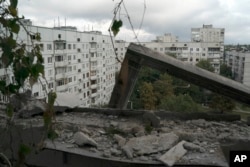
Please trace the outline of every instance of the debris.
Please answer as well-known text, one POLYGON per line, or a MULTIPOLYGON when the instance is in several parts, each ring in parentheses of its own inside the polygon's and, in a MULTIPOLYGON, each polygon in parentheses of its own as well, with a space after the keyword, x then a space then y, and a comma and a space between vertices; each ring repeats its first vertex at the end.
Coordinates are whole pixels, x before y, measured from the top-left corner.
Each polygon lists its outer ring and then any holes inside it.
POLYGON ((125 145, 126 141, 126 139, 121 136, 117 134, 116 135, 115 133, 114 138, 118 144, 119 147, 123 147, 125 145))
POLYGON ((147 154, 158 153, 156 152, 167 150, 173 146, 178 140, 179 139, 177 135, 173 133, 167 133, 163 134, 159 135, 161 136, 150 135, 138 137, 131 138, 126 144, 124 147, 131 152, 135 151, 135 154, 139 155, 143 155, 147 154))
POLYGON ((185 150, 183 146, 185 142, 186 141, 182 141, 177 144, 177 145, 173 147, 163 155, 159 158, 159 160, 168 166, 170 166, 170 167, 174 165, 176 161, 177 162, 180 159, 186 154, 187 150, 185 150))
POLYGON ((89 145, 97 147, 97 143, 92 139, 88 136, 82 132, 76 132, 73 137, 74 140, 77 145, 80 146, 89 145))

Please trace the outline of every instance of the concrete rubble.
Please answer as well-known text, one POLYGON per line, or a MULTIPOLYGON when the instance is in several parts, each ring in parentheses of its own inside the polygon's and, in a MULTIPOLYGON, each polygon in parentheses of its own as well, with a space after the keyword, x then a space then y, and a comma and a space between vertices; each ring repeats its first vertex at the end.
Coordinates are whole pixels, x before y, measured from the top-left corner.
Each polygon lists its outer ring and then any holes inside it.
MULTIPOLYGON (((147 124, 141 120, 131 117, 126 117, 96 113, 84 112, 73 112, 67 113, 65 112, 60 115, 57 115, 55 123, 56 131, 59 136, 55 141, 69 146, 69 148, 76 149, 83 149, 104 158, 146 162, 154 162, 159 163, 163 162, 169 166, 176 164, 193 164, 197 165, 201 164, 206 165, 228 166, 225 158, 220 146, 221 142, 228 142, 242 139, 249 141, 250 139, 250 128, 246 123, 241 121, 227 122, 223 122, 207 121, 202 119, 182 121, 180 120, 164 120, 159 119, 160 123, 148 130, 147 124)), ((29 119, 17 119, 16 123, 28 128, 34 124, 34 126, 43 125, 43 120, 42 116, 36 116, 29 119)))
POLYGON ((182 141, 180 142, 169 150, 163 155, 158 159, 165 164, 170 167, 172 166, 187 153, 187 152, 186 148, 185 150, 183 146, 185 143, 185 141, 182 141))

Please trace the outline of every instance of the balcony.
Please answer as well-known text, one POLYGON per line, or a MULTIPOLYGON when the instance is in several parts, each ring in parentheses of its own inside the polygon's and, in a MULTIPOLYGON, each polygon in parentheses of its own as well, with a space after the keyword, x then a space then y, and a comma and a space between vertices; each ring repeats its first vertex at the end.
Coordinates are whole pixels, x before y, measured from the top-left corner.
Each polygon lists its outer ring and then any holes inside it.
POLYGON ((94 84, 89 87, 92 89, 96 89, 97 88, 97 84, 94 84))
POLYGON ((62 85, 60 86, 56 86, 56 91, 61 92, 67 92, 68 90, 67 85, 62 85))
POLYGON ((92 93, 91 96, 92 98, 97 96, 97 93, 92 93))
POLYGON ((59 61, 61 62, 55 62, 55 67, 63 67, 68 65, 68 62, 64 61, 59 61))
POLYGON ((94 53, 98 50, 95 48, 90 48, 89 51, 90 53, 94 53))
POLYGON ((56 74, 56 79, 66 78, 65 77, 65 73, 59 73, 61 74, 56 74))
POLYGON ((97 78, 97 76, 95 75, 91 76, 90 77, 91 80, 96 80, 97 78))

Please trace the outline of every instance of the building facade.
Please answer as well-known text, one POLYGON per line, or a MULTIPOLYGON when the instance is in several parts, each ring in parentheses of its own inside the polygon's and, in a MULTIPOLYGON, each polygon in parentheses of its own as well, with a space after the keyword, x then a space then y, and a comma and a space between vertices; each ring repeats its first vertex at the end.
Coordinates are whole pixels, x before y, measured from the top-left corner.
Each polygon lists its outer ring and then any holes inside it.
MULTIPOLYGON (((26 21, 25 28, 30 32, 35 33, 39 33, 41 37, 41 41, 33 41, 27 34, 23 27, 21 28, 17 37, 18 41, 26 44, 27 48, 33 43, 39 45, 44 59, 45 74, 45 78, 40 78, 40 82, 36 83, 32 88, 27 86, 27 89, 32 89, 32 93, 36 98, 41 99, 45 98, 50 90, 54 90, 60 96, 64 96, 73 95, 74 99, 71 99, 75 105, 84 107, 104 105, 108 103, 115 83, 115 76, 117 61, 116 63, 115 55, 110 36, 102 35, 102 33, 97 31, 85 32, 80 32, 74 27, 69 26, 65 27, 56 27, 52 28, 32 26, 31 22, 26 21)), ((6 76, 6 69, 1 68, 0 76, 6 76)), ((11 72, 7 75, 11 77, 11 72)), ((57 104, 61 106, 65 104, 57 104)), ((11 69, 7 70, 11 71, 11 69)))
MULTIPOLYGON (((201 60, 208 60, 214 68, 216 73, 220 73, 220 64, 223 59, 224 49, 224 32, 225 32, 224 28, 215 28, 211 25, 203 25, 203 28, 192 28, 191 31, 192 36, 191 37, 191 41, 187 42, 183 42, 179 41, 178 37, 170 33, 167 33, 162 36, 157 36, 156 39, 149 42, 141 42, 140 44, 151 49, 164 54, 172 55, 178 59, 193 65, 195 65, 201 60), (195 40, 195 37, 199 37, 200 40, 195 40), (209 37, 211 33, 212 37, 209 37)), ((116 45, 116 49, 119 57, 124 56, 120 52, 123 46, 125 46, 125 51, 129 43, 124 43, 123 45, 120 40, 120 44, 116 45)))
POLYGON ((226 51, 225 54, 225 64, 227 64, 227 66, 231 67, 232 72, 234 80, 235 80, 244 84, 248 86, 250 86, 250 53, 249 51, 245 52, 245 51, 232 50, 230 51, 226 51))

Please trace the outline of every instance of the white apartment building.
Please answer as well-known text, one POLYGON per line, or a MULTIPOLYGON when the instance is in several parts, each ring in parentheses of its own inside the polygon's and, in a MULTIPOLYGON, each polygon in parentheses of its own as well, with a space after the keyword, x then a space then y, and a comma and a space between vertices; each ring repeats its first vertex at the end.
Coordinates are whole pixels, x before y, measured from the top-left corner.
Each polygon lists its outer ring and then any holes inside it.
MULTIPOLYGON (((35 97, 41 99, 46 97, 47 92, 54 90, 57 94, 59 99, 63 99, 63 97, 73 97, 69 99, 74 103, 75 106, 80 106, 84 107, 104 105, 108 103, 115 83, 115 78, 116 66, 117 64, 110 36, 104 35, 99 31, 83 32, 78 31, 75 27, 68 26, 51 28, 43 27, 33 26, 30 21, 25 20, 25 26, 28 31, 35 33, 39 33, 41 37, 41 41, 33 41, 37 44, 39 44, 44 59, 45 73, 45 78, 41 78, 41 82, 36 83, 32 88, 32 92, 35 97)), ((16 39, 30 47, 31 39, 22 27, 16 39)), ((6 75, 6 69, 1 69, 0 76, 6 75)), ((56 104, 59 105, 66 105, 64 104, 56 104)))
POLYGON ((250 86, 250 52, 245 52, 234 50, 230 51, 227 51, 225 54, 225 63, 232 69, 233 77, 236 81, 240 82, 248 86, 250 86))
MULTIPOLYGON (((211 64, 215 69, 215 73, 219 73, 220 69, 220 63, 223 57, 224 47, 224 32, 225 32, 224 28, 215 28, 211 25, 203 25, 203 28, 192 28, 191 31, 192 36, 190 42, 180 42, 177 36, 170 33, 167 33, 162 36, 157 36, 155 41, 154 39, 150 42, 141 42, 140 44, 151 49, 164 54, 169 54, 173 55, 178 59, 191 64, 194 65, 203 59, 209 60, 211 64), (199 40, 194 40, 199 38, 199 40)), ((116 42, 116 50, 118 50, 118 57, 122 57, 124 53, 119 52, 125 45, 125 49, 130 44, 120 40, 118 45, 116 42)))
POLYGON ((213 25, 203 25, 203 27, 201 28, 191 28, 191 41, 194 42, 217 42, 223 44, 224 44, 224 39, 225 29, 223 28, 214 28, 213 25))

